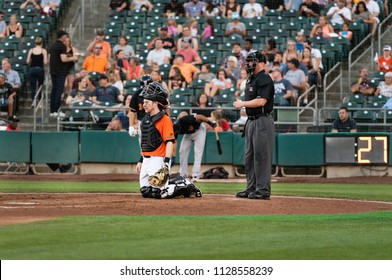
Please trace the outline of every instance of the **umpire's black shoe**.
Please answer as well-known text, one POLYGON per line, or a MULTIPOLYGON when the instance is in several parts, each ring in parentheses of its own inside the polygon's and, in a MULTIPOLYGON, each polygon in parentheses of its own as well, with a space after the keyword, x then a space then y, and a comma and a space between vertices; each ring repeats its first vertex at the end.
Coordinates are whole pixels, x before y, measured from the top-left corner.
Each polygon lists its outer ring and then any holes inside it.
POLYGON ((243 198, 248 198, 249 194, 250 194, 250 192, 245 190, 245 191, 238 192, 236 193, 236 197, 243 198))
POLYGON ((255 199, 270 200, 270 196, 264 195, 261 194, 256 192, 253 192, 249 194, 248 197, 250 199, 255 199))

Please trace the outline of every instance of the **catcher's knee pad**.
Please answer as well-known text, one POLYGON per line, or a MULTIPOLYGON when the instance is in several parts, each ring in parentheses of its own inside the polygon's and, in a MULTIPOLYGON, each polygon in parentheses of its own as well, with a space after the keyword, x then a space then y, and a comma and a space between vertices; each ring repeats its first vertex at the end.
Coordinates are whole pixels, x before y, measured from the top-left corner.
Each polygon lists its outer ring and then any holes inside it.
POLYGON ((152 197, 158 199, 162 198, 161 197, 161 190, 162 189, 153 187, 151 188, 152 190, 152 197))
POLYGON ((148 186, 144 186, 140 188, 140 191, 142 195, 142 197, 147 198, 151 198, 152 196, 152 187, 148 186))

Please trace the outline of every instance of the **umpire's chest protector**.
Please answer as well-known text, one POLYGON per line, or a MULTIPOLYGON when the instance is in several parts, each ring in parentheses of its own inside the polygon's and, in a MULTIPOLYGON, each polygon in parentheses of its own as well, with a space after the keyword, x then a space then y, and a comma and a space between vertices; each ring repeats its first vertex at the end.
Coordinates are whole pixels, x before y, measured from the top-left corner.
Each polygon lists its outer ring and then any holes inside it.
POLYGON ((151 152, 155 150, 162 144, 163 140, 159 131, 156 129, 155 124, 158 120, 162 118, 165 113, 161 110, 159 113, 151 117, 149 114, 146 114, 141 123, 141 148, 143 152, 151 152))

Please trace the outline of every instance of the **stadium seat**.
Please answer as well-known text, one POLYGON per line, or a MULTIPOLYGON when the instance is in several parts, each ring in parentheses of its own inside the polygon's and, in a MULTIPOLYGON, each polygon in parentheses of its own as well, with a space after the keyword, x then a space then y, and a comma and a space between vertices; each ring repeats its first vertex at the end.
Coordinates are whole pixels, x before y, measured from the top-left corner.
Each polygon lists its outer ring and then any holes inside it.
POLYGON ((358 103, 359 104, 363 104, 366 100, 366 99, 363 95, 357 94, 353 94, 348 97, 348 102, 358 103))

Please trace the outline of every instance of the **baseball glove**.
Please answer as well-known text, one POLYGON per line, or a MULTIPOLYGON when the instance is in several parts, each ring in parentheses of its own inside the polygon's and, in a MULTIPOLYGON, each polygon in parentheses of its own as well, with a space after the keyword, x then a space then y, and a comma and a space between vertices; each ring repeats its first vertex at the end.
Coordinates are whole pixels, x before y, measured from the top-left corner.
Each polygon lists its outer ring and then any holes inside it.
POLYGON ((165 164, 154 174, 150 176, 148 181, 150 185, 157 187, 161 187, 165 185, 169 178, 169 170, 168 165, 165 164))

